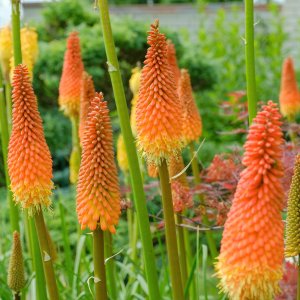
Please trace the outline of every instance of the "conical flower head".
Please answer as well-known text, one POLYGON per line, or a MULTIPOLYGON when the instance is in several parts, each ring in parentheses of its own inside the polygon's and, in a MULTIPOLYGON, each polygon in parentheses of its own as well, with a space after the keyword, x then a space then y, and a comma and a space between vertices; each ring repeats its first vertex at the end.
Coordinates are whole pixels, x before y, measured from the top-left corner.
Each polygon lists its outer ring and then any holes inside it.
POLYGON ((170 66, 173 73, 174 79, 177 86, 179 81, 181 75, 180 74, 180 70, 178 66, 176 55, 176 50, 174 45, 171 40, 168 40, 167 43, 167 54, 168 62, 170 66))
POLYGON ((38 48, 38 36, 36 30, 33 28, 27 27, 25 27, 21 29, 21 40, 22 54, 25 52, 29 54, 31 57, 33 64, 36 62, 38 54, 39 49, 38 48))
POLYGON ((124 173, 128 172, 129 168, 128 162, 127 155, 125 147, 124 139, 122 134, 120 134, 118 138, 117 145, 117 158, 118 164, 123 173, 124 173))
POLYGON ((181 71, 181 75, 179 83, 178 91, 179 97, 183 107, 183 136, 185 143, 189 143, 193 141, 198 141, 198 140, 202 133, 202 123, 200 115, 195 101, 193 96, 191 83, 189 74, 187 70, 183 69, 181 71))
POLYGON ((9 263, 7 283, 10 289, 16 293, 19 293, 25 285, 25 278, 24 265, 22 252, 22 248, 20 239, 20 235, 16 230, 13 235, 13 241, 11 254, 9 263))
POLYGON ((129 81, 129 85, 131 90, 133 94, 134 95, 136 95, 139 91, 140 85, 141 69, 139 67, 135 67, 137 68, 132 69, 132 75, 129 81))
POLYGON ((281 214, 283 208, 284 194, 280 179, 283 175, 283 166, 281 160, 283 139, 281 129, 280 115, 276 105, 270 100, 257 115, 252 124, 244 147, 245 151, 243 162, 245 168, 241 175, 231 208, 226 221, 221 244, 221 251, 216 265, 217 275, 221 280, 220 285, 223 291, 233 300, 248 299, 258 299, 271 300, 279 291, 279 281, 282 276, 282 263, 284 258, 283 225, 281 214))
POLYGON ((0 29, 0 62, 1 66, 4 76, 5 76, 7 80, 9 75, 10 69, 10 59, 12 55, 12 35, 11 30, 9 26, 7 26, 0 29))
POLYGON ((102 230, 108 230, 113 233, 115 232, 115 226, 118 222, 120 213, 120 195, 117 171, 114 159, 112 131, 107 104, 103 99, 103 95, 97 93, 91 102, 85 128, 85 133, 82 143, 83 149, 77 191, 77 212, 79 221, 82 229, 87 227, 91 230, 95 230, 99 223, 102 230))
POLYGON ((88 111, 90 104, 91 100, 94 98, 95 94, 95 89, 93 79, 87 72, 83 72, 82 80, 81 85, 80 109, 80 114, 79 133, 80 141, 84 140, 83 139, 85 123, 87 118, 88 111))
POLYGON ((148 161, 152 161, 159 165, 161 159, 168 159, 170 156, 179 152, 182 146, 182 121, 181 106, 178 97, 172 72, 167 59, 167 45, 165 36, 158 31, 158 20, 151 27, 147 40, 149 45, 144 66, 142 71, 141 84, 137 106, 136 114, 137 136, 137 141, 139 149, 148 161))
POLYGON ((300 234, 299 230, 300 224, 300 155, 298 154, 296 158, 294 170, 294 174, 292 178, 292 181, 289 193, 287 211, 286 235, 286 240, 285 253, 287 257, 300 255, 300 234))
POLYGON ((281 112, 284 116, 291 117, 295 116, 300 110, 300 95, 298 89, 295 72, 292 58, 288 57, 283 64, 281 81, 280 96, 279 94, 280 108, 281 112))
POLYGON ((14 73, 12 87, 13 85, 13 105, 12 128, 12 134, 9 142, 8 157, 8 165, 9 175, 11 179, 11 188, 14 195, 14 200, 24 208, 28 208, 31 214, 42 205, 49 207, 51 203, 50 198, 53 185, 52 180, 52 161, 49 149, 46 143, 42 125, 42 121, 37 106, 37 100, 30 81, 27 67, 24 65, 20 65, 15 68, 14 73))
POLYGON ((80 102, 81 88, 82 74, 84 69, 82 59, 81 57, 80 42, 77 32, 72 32, 69 36, 67 40, 67 49, 65 53, 64 60, 62 75, 60 82, 59 89, 59 104, 61 108, 67 116, 79 116, 80 102))

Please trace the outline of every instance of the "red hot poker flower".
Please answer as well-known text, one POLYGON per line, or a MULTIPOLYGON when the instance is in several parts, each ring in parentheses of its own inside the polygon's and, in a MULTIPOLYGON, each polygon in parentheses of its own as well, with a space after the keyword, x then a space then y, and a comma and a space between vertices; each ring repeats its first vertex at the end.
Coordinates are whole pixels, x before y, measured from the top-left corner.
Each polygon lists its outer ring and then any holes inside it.
POLYGON ((103 99, 102 93, 96 93, 94 98, 91 102, 86 122, 84 137, 82 143, 83 149, 82 156, 82 160, 79 173, 79 178, 77 190, 77 212, 79 221, 82 229, 89 227, 90 230, 95 230, 99 223, 102 230, 108 230, 115 234, 115 226, 118 222, 120 213, 120 202, 121 200, 118 182, 117 170, 114 159, 112 131, 107 104, 103 99))
POLYGON ((181 75, 180 72, 180 70, 178 66, 176 55, 176 50, 174 45, 171 40, 168 40, 167 43, 167 54, 168 62, 170 66, 173 73, 174 79, 177 86, 179 81, 181 75))

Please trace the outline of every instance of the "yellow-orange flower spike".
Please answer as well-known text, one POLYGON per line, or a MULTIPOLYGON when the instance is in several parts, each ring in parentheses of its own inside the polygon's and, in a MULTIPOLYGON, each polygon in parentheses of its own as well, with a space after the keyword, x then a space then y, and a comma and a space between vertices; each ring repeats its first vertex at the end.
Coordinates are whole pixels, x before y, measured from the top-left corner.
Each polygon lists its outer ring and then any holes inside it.
POLYGON ((12 83, 13 89, 13 106, 12 129, 12 133, 9 144, 8 155, 8 165, 9 175, 11 179, 11 188, 14 195, 15 202, 21 204, 22 207, 28 209, 31 214, 40 209, 40 205, 47 207, 51 204, 50 198, 53 185, 52 180, 52 159, 44 135, 41 118, 37 106, 37 100, 30 82, 27 66, 23 65, 18 65, 15 69, 12 83))
POLYGON ((132 131, 134 137, 136 137, 137 133, 136 120, 136 109, 138 98, 138 94, 135 94, 131 102, 131 106, 130 123, 132 131))
POLYGON ((80 109, 80 114, 79 133, 80 141, 84 140, 83 139, 84 132, 84 128, 91 100, 94 98, 95 94, 95 90, 94 83, 92 77, 87 72, 83 72, 82 80, 81 84, 81 88, 80 109))
POLYGON ((280 291, 279 282, 282 276, 282 264, 284 257, 283 226, 281 212, 283 208, 284 196, 281 180, 283 173, 283 166, 281 160, 282 153, 283 135, 281 129, 281 116, 275 104, 270 100, 257 115, 252 124, 244 147, 245 151, 243 162, 245 168, 241 175, 231 208, 226 221, 221 244, 221 251, 216 264, 217 276, 221 279, 220 285, 224 293, 228 294, 229 298, 234 300, 247 299, 258 299, 271 300, 280 291))
POLYGON ((172 72, 167 59, 167 45, 165 35, 160 33, 158 29, 158 20, 151 27, 147 41, 150 46, 147 51, 145 65, 142 71, 141 84, 136 111, 137 141, 138 147, 147 160, 160 164, 161 159, 167 159, 171 156, 179 152, 182 147, 182 120, 181 105, 179 101, 172 72))
POLYGON ((102 230, 108 230, 115 234, 115 226, 118 222, 120 213, 120 195, 117 171, 114 159, 112 131, 107 104, 103 99, 103 95, 96 93, 95 97, 91 102, 85 128, 85 132, 82 144, 83 148, 77 191, 77 212, 79 221, 82 229, 87 227, 91 230, 95 230, 99 223, 102 230))
POLYGON ((190 78, 188 71, 184 69, 181 70, 181 75, 178 88, 178 94, 183 107, 183 137, 186 144, 187 144, 193 141, 198 141, 198 140, 202 133, 202 123, 200 114, 193 96, 190 78))
POLYGON ((290 118, 295 116, 300 110, 300 96, 297 84, 295 72, 292 58, 288 57, 283 64, 281 81, 281 85, 279 98, 280 106, 281 113, 285 116, 290 118))
POLYGON ((10 59, 12 55, 12 35, 11 30, 9 26, 7 26, 0 29, 0 62, 3 73, 7 80, 10 72, 10 59))
POLYGON ((125 147, 124 139, 122 134, 120 134, 118 138, 117 147, 117 158, 118 164, 120 168, 123 172, 124 173, 128 172, 129 168, 129 167, 126 150, 125 147))
POLYGON ((300 234, 299 230, 300 224, 300 155, 298 154, 296 158, 294 170, 294 174, 292 178, 292 181, 289 193, 287 211, 286 235, 285 251, 285 255, 288 257, 292 256, 296 256, 300 254, 300 234))
POLYGON ((72 32, 69 36, 67 40, 67 49, 65 53, 64 60, 63 69, 59 87, 59 103, 60 107, 64 112, 68 116, 79 116, 80 102, 81 88, 82 74, 84 69, 83 64, 81 57, 80 42, 77 32, 72 32))
POLYGON ((141 69, 139 67, 135 67, 137 68, 132 69, 132 75, 129 81, 129 85, 131 90, 133 94, 134 95, 138 93, 139 91, 140 85, 141 69))
POLYGON ((21 40, 22 54, 25 52, 27 52, 31 57, 33 64, 35 63, 38 55, 38 36, 36 30, 33 28, 25 27, 21 29, 21 40))
POLYGON ((176 55, 176 50, 174 45, 171 40, 168 40, 167 43, 168 46, 167 51, 167 55, 168 61, 173 73, 174 79, 177 86, 181 75, 180 72, 180 70, 178 66, 176 55))

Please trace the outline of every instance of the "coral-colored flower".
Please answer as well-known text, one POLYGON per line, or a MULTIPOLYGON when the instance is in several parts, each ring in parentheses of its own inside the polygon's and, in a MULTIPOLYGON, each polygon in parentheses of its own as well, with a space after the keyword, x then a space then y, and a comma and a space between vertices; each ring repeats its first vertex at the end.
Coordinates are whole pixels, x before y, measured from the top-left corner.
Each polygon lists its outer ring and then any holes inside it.
POLYGON ((80 114, 79 133, 80 141, 82 141, 83 140, 84 130, 86 120, 91 100, 94 98, 95 94, 95 89, 93 79, 87 72, 83 72, 82 80, 81 85, 80 109, 80 114))
POLYGON ((44 135, 41 118, 38 111, 37 100, 32 88, 27 67, 24 65, 19 65, 14 69, 13 84, 13 104, 12 133, 9 144, 8 157, 8 165, 9 175, 11 179, 11 188, 14 195, 14 200, 24 208, 28 208, 30 213, 34 213, 34 211, 39 209, 41 204, 49 208, 51 203, 50 199, 51 191, 53 184, 51 180, 52 176, 52 159, 44 135))
POLYGON ((10 69, 10 59, 12 55, 12 35, 11 30, 9 26, 7 26, 0 29, 0 62, 3 73, 5 76, 7 80, 9 75, 10 69))
POLYGON ((171 68, 176 85, 178 85, 179 80, 181 75, 180 69, 179 69, 176 56, 176 50, 174 45, 171 40, 168 40, 167 43, 167 54, 168 62, 171 68))
POLYGON ((125 147, 124 139, 122 134, 120 134, 118 138, 117 147, 117 158, 118 164, 120 168, 123 172, 124 173, 128 172, 129 168, 129 167, 126 150, 125 147))
POLYGON ((84 69, 82 59, 81 57, 80 42, 77 32, 72 32, 69 36, 67 40, 67 49, 65 53, 62 75, 59 87, 59 104, 61 108, 67 116, 79 116, 80 101, 81 89, 82 74, 84 69))
POLYGON ((291 256, 295 256, 300 254, 300 234, 299 230, 300 224, 300 155, 298 154, 296 158, 294 170, 294 174, 293 176, 288 198, 287 214, 286 235, 286 246, 285 253, 287 257, 291 256))
POLYGON ((181 70, 181 75, 178 88, 178 94, 183 107, 183 136, 186 143, 190 143, 192 141, 198 141, 198 140, 202 133, 202 123, 200 115, 192 93, 192 89, 191 85, 190 78, 188 71, 184 69, 181 70))
POLYGON ((288 57, 283 64, 281 81, 280 96, 279 94, 280 108, 281 112, 284 116, 291 117, 295 116, 300 110, 300 96, 297 84, 295 72, 292 58, 288 57))
POLYGON ((283 207, 284 193, 280 179, 283 175, 283 168, 281 160, 282 153, 283 135, 280 128, 281 124, 280 117, 276 104, 269 101, 258 114, 250 128, 245 147, 243 162, 245 168, 241 175, 230 212, 226 221, 221 244, 221 251, 216 264, 217 275, 221 280, 220 285, 223 291, 233 300, 248 299, 273 299, 275 294, 280 293, 279 282, 283 274, 282 265, 284 256, 283 225, 281 214, 283 207))
POLYGON ((79 221, 82 229, 88 227, 94 231, 99 223, 102 230, 108 230, 113 233, 115 232, 115 226, 118 222, 120 213, 120 193, 118 181, 117 169, 114 160, 112 131, 107 104, 103 99, 103 95, 96 93, 95 97, 91 102, 85 128, 85 132, 82 144, 83 148, 82 159, 79 174, 79 178, 77 190, 77 212, 79 221))
POLYGON ((181 106, 177 94, 171 69, 167 59, 167 45, 165 35, 160 33, 158 29, 158 20, 151 27, 147 41, 150 46, 148 49, 144 66, 142 71, 141 84, 137 106, 136 114, 137 136, 137 143, 139 149, 148 161, 152 161, 159 165, 161 159, 167 159, 171 156, 179 152, 182 146, 182 117, 181 106))

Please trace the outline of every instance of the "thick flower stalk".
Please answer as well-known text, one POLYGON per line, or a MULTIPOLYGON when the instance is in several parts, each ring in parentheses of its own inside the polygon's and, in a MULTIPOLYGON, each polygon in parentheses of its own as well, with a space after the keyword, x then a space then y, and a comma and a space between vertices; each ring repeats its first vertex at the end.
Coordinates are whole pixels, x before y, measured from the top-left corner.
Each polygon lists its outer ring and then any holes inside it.
POLYGON ((9 79, 10 65, 10 59, 12 55, 12 38, 11 27, 7 26, 0 29, 0 62, 3 74, 3 75, 7 81, 9 79))
POLYGON ((167 54, 168 62, 171 68, 176 85, 178 86, 179 81, 181 76, 180 72, 180 68, 178 66, 176 55, 176 50, 174 45, 171 40, 168 40, 167 43, 167 54))
POLYGON ((72 32, 69 36, 67 40, 67 48, 65 54, 62 74, 59 86, 59 103, 60 107, 68 117, 77 117, 79 116, 82 76, 84 68, 81 56, 80 41, 77 32, 72 32))
POLYGON ((84 134, 85 123, 87 118, 88 110, 92 99, 94 98, 95 94, 95 89, 93 80, 92 76, 87 73, 88 72, 83 72, 82 80, 81 85, 80 109, 79 133, 79 137, 81 142, 82 142, 84 134))
POLYGON ((8 155, 8 165, 9 175, 11 179, 11 188, 14 195, 14 200, 24 208, 28 209, 31 214, 40 209, 40 206, 49 207, 51 203, 50 198, 53 185, 52 180, 52 159, 44 135, 41 118, 38 111, 37 100, 32 88, 27 67, 24 65, 19 65, 14 69, 13 84, 13 123, 12 132, 9 144, 8 155))
POLYGON ((285 60, 283 64, 281 82, 280 93, 279 97, 280 105, 280 110, 282 114, 292 120, 300 110, 300 96, 297 84, 296 76, 295 72, 292 58, 288 56, 285 60))
POLYGON ((127 156, 124 141, 123 136, 121 133, 118 138, 117 145, 117 158, 118 164, 123 173, 126 174, 129 170, 129 168, 127 156))
POLYGON ((103 231, 108 230, 112 233, 115 233, 115 226, 118 222, 120 213, 120 195, 116 165, 114 161, 113 144, 112 131, 107 104, 103 99, 103 95, 96 93, 95 97, 91 102, 86 122, 84 137, 82 143, 83 149, 82 156, 82 160, 79 173, 79 178, 77 190, 77 212, 79 221, 82 229, 87 227, 91 230, 96 230, 98 223, 103 231))
POLYGON ((300 222, 300 155, 298 154, 296 158, 294 170, 294 174, 293 176, 288 198, 287 214, 286 233, 285 254, 287 257, 296 256, 300 254, 300 234, 299 230, 300 222))
POLYGON ((162 159, 168 159, 170 156, 178 154, 182 146, 182 119, 181 106, 178 98, 172 71, 167 59, 167 44, 165 35, 160 33, 158 29, 158 22, 151 25, 147 41, 150 46, 147 51, 145 65, 142 70, 140 91, 136 109, 137 143, 139 149, 148 161, 152 161, 159 165, 162 159))
POLYGON ((195 100, 193 96, 191 83, 189 74, 186 69, 181 69, 181 75, 178 88, 178 94, 183 107, 183 135, 185 143, 189 144, 189 143, 194 141, 198 141, 202 133, 202 123, 201 119, 195 100))
POLYGON ((217 275, 221 280, 220 285, 222 289, 233 300, 246 299, 274 299, 274 295, 280 292, 279 283, 283 273, 282 264, 284 256, 283 227, 281 212, 283 208, 284 194, 281 182, 283 174, 283 167, 281 159, 282 153, 283 135, 281 129, 281 117, 276 105, 271 100, 262 109, 253 120, 245 145, 245 153, 243 158, 244 170, 241 175, 231 208, 226 221, 221 244, 221 251, 216 264, 217 275))

